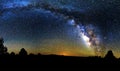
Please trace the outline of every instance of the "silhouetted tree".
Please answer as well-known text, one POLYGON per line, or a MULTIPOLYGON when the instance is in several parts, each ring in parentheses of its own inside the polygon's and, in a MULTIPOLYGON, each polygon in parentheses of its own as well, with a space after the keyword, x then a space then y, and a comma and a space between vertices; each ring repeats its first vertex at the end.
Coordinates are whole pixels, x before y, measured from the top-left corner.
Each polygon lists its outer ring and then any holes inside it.
POLYGON ((16 54, 13 52, 12 51, 10 55, 14 56, 16 54))
POLYGON ((19 53, 19 55, 27 55, 28 54, 26 50, 23 48, 22 48, 19 53))
POLYGON ((112 51, 110 50, 109 50, 105 57, 105 58, 110 59, 115 59, 115 56, 114 56, 112 51))
POLYGON ((4 42, 3 38, 0 38, 0 55, 3 55, 8 54, 7 51, 7 46, 6 48, 3 44, 4 42))
POLYGON ((39 56, 43 54, 39 53, 38 53, 39 56))

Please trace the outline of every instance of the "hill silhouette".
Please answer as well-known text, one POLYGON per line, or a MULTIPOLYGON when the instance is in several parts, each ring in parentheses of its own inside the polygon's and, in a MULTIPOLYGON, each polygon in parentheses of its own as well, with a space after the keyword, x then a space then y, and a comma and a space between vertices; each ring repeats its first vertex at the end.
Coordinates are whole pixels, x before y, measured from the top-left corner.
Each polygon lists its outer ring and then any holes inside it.
POLYGON ((84 67, 92 67, 90 66, 99 67, 106 67, 106 65, 109 66, 107 65, 111 65, 111 67, 115 65, 120 65, 120 59, 116 59, 111 52, 112 51, 108 51, 108 53, 107 53, 105 58, 97 57, 98 56, 92 57, 81 57, 67 56, 51 55, 42 55, 40 54, 36 55, 32 54, 28 55, 25 54, 24 56, 24 53, 16 55, 12 52, 11 54, 2 56, 1 54, 0 59, 0 67, 1 65, 7 67, 11 66, 11 63, 13 67, 27 67, 25 66, 30 67, 52 67, 50 66, 55 67, 77 67, 75 66, 79 67, 77 66, 84 67))
POLYGON ((75 66, 80 67, 78 66, 83 67, 104 67, 109 66, 109 67, 111 66, 112 67, 116 65, 118 65, 119 67, 120 63, 120 59, 115 58, 115 57, 112 51, 111 50, 107 52, 106 56, 104 58, 96 56, 90 57, 82 57, 68 56, 52 55, 41 55, 40 53, 37 55, 32 54, 32 53, 28 55, 27 51, 26 51, 23 47, 20 51, 18 55, 17 55, 13 52, 12 52, 9 54, 8 55, 7 49, 5 46, 4 48, 3 41, 4 43, 3 39, 0 39, 0 66, 7 67, 11 67, 9 66, 16 67, 51 67, 49 66, 56 67, 77 67, 75 66))

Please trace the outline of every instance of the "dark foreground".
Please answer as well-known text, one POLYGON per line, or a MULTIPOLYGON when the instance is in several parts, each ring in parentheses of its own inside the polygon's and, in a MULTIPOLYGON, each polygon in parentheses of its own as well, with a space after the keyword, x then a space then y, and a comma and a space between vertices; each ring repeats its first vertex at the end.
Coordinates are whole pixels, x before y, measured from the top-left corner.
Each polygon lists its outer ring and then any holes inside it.
POLYGON ((54 67, 52 68, 57 67, 81 67, 79 68, 86 67, 105 67, 105 68, 107 67, 120 66, 120 59, 113 58, 109 58, 93 57, 72 57, 68 56, 70 57, 64 56, 48 55, 34 55, 20 56, 18 55, 14 56, 8 55, 10 56, 0 56, 0 66, 7 67, 23 67, 27 68, 30 67, 28 68, 36 67, 40 67, 38 68, 43 67, 54 67))

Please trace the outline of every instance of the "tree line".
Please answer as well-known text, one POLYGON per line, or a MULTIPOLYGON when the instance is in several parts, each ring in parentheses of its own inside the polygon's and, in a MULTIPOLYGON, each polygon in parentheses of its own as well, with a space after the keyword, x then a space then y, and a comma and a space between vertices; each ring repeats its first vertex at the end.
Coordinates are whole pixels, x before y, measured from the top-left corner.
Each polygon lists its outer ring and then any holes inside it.
MULTIPOLYGON (((16 53, 12 52, 9 54, 8 51, 7 47, 5 46, 4 45, 4 39, 2 38, 0 38, 0 55, 16 55, 14 54, 16 53)), ((22 48, 19 53, 19 55, 28 55, 27 51, 23 48, 22 48)))

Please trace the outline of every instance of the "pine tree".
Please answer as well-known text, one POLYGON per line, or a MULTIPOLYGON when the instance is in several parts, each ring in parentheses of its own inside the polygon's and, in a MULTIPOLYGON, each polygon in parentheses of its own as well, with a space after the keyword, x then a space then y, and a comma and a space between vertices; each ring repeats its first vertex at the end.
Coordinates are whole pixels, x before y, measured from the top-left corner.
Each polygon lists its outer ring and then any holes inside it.
POLYGON ((7 54, 7 47, 5 47, 3 43, 4 43, 4 42, 3 38, 0 38, 0 55, 4 55, 7 54))
POLYGON ((19 53, 19 55, 22 55, 23 56, 28 54, 26 50, 23 48, 22 48, 19 53))

